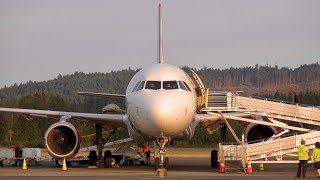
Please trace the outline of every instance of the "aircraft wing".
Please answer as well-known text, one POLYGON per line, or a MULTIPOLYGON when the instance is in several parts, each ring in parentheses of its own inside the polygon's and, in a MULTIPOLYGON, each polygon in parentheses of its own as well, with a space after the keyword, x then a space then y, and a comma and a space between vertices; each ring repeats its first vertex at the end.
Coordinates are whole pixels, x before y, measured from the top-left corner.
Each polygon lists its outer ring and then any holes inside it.
POLYGON ((127 116, 124 114, 104 114, 88 113, 68 112, 60 111, 42 110, 28 109, 8 108, 0 108, 0 112, 17 113, 23 114, 31 116, 44 117, 51 117, 60 118, 64 117, 68 119, 80 120, 81 121, 87 122, 91 122, 103 124, 106 124, 114 126, 126 127, 124 123, 124 118, 127 116))
POLYGON ((227 119, 229 120, 240 121, 249 123, 253 123, 263 125, 268 126, 281 127, 279 128, 294 130, 303 132, 305 131, 309 131, 310 129, 303 128, 291 126, 286 125, 288 124, 281 123, 283 124, 278 123, 262 121, 254 120, 255 119, 250 119, 251 115, 250 114, 242 113, 220 113, 206 112, 209 114, 198 114, 195 120, 199 121, 199 123, 198 123, 200 126, 207 127, 216 123, 220 121, 220 120, 223 121, 227 119))
MULTIPOLYGON (((114 145, 128 142, 133 141, 133 139, 131 138, 125 138, 127 139, 115 140, 117 141, 108 142, 103 145, 104 148, 114 145)), ((97 148, 97 146, 95 145, 93 146, 85 147, 80 149, 79 152, 83 152, 87 151, 96 150, 97 148)))
POLYGON ((205 114, 196 114, 195 121, 197 121, 200 126, 203 127, 207 127, 212 125, 216 123, 221 119, 220 116, 205 114))
MULTIPOLYGON (((198 121, 198 124, 203 127, 207 127, 215 124, 216 123, 224 120, 221 114, 219 113, 209 113, 207 114, 197 114, 195 118, 196 121, 198 121)), ((222 115, 227 115, 228 117, 232 115, 232 117, 246 117, 250 116, 249 114, 241 113, 226 113, 222 115)))
POLYGON ((98 97, 114 98, 126 99, 124 98, 127 96, 120 94, 113 94, 101 93, 85 92, 78 92, 79 95, 91 96, 98 97))

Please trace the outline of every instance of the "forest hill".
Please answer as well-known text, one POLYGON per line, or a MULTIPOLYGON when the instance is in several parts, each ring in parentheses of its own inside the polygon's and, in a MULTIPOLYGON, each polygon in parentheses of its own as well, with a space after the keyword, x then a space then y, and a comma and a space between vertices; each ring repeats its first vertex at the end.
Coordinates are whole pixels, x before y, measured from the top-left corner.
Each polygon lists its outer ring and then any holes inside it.
MULTIPOLYGON (((205 87, 218 90, 225 90, 229 91, 236 90, 241 90, 248 94, 273 94, 277 92, 282 93, 286 93, 292 90, 299 92, 307 92, 305 91, 315 92, 320 91, 320 65, 316 62, 315 64, 303 65, 297 68, 293 69, 282 67, 283 68, 268 66, 242 67, 243 68, 216 69, 204 67, 198 70, 193 69, 200 77, 203 82, 205 87)), ((34 82, 30 81, 26 83, 0 89, 0 100, 23 96, 38 93, 53 94, 62 96, 65 99, 70 102, 82 100, 77 94, 78 91, 105 92, 119 94, 124 94, 129 81, 138 70, 133 70, 129 68, 129 69, 117 71, 113 71, 106 73, 91 73, 87 74, 80 72, 75 72, 74 74, 62 76, 60 74, 56 79, 42 82, 34 82)), ((186 72, 190 72, 190 68, 186 67, 182 67, 186 72)))

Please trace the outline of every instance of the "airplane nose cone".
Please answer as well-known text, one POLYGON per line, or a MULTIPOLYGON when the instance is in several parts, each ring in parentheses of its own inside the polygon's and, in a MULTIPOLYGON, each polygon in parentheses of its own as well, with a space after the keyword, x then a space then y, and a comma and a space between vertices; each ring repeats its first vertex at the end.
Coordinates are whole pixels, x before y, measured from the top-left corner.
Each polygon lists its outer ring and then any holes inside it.
POLYGON ((146 107, 145 112, 146 116, 144 127, 148 127, 145 130, 148 134, 152 136, 162 134, 160 135, 167 136, 174 136, 176 135, 188 127, 189 123, 188 119, 186 119, 186 105, 183 105, 179 104, 175 98, 160 98, 160 100, 156 101, 154 101, 146 107))

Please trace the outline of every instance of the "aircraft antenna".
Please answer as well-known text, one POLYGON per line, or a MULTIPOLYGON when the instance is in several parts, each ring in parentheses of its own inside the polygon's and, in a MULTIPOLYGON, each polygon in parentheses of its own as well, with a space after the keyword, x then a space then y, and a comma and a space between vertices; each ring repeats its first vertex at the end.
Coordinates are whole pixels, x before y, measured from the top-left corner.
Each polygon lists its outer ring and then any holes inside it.
POLYGON ((159 35, 158 39, 159 37, 158 41, 159 45, 158 43, 159 48, 158 46, 159 50, 158 48, 159 58, 159 63, 162 64, 163 62, 163 44, 162 29, 162 9, 161 0, 159 3, 159 35))

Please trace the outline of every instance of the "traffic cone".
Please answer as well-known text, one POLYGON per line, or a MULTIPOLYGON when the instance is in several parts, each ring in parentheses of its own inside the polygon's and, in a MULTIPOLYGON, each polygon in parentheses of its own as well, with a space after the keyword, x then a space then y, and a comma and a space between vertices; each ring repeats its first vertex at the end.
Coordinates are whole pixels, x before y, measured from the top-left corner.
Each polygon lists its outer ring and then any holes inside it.
POLYGON ((264 167, 263 163, 260 163, 259 168, 260 171, 264 171, 264 167))
POLYGON ((62 167, 62 171, 67 171, 67 167, 65 158, 64 157, 62 167))
POLYGON ((248 160, 247 165, 246 175, 247 174, 251 174, 252 172, 252 168, 250 160, 248 160))
POLYGON ((224 161, 221 157, 220 164, 219 173, 225 173, 225 166, 224 161))
POLYGON ((22 170, 27 170, 28 169, 27 166, 26 159, 25 158, 23 159, 22 170))

